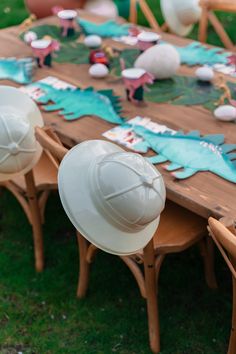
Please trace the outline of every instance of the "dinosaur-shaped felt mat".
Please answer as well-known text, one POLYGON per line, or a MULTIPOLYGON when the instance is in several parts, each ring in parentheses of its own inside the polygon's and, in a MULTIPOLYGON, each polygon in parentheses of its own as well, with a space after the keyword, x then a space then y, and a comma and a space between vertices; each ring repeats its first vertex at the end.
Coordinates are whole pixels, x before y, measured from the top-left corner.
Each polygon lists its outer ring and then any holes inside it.
POLYGON ((102 90, 96 91, 91 87, 84 89, 77 88, 73 89, 68 88, 63 90, 54 88, 50 85, 40 82, 36 82, 29 86, 36 87, 44 92, 44 95, 39 97, 36 101, 42 104, 45 111, 60 111, 57 113, 68 121, 78 119, 84 116, 94 115, 113 124, 121 124, 124 122, 120 115, 121 111, 121 107, 118 96, 114 96, 112 90, 102 90), (53 105, 48 103, 53 102, 53 105))
POLYGON ((141 126, 133 125, 133 130, 136 134, 144 139, 144 141, 134 146, 133 148, 140 152, 147 152, 149 148, 159 154, 147 159, 154 164, 162 163, 170 161, 170 164, 165 166, 166 170, 171 172, 174 177, 180 179, 185 179, 195 174, 200 171, 209 171, 231 182, 236 183, 236 144, 224 144, 224 135, 220 134, 216 135, 206 135, 201 137, 199 131, 193 131, 185 135, 182 131, 172 134, 170 132, 162 133, 155 133, 141 126))
POLYGON ((113 20, 109 20, 100 24, 97 24, 93 22, 82 19, 78 19, 78 23, 86 35, 99 35, 99 36, 108 38, 111 37, 118 37, 127 36, 129 33, 130 24, 120 24, 113 20))
POLYGON ((7 79, 22 84, 29 84, 32 80, 33 73, 35 68, 35 63, 33 59, 31 58, 24 58, 20 59, 12 58, 1 58, 0 61, 0 79, 7 79))

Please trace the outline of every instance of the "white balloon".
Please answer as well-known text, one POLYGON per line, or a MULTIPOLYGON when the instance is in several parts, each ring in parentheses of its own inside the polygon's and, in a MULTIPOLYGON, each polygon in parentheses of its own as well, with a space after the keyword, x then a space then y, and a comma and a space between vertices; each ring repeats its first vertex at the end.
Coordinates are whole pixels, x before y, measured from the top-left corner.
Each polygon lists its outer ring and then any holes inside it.
POLYGON ((96 15, 105 16, 110 18, 114 18, 118 16, 118 10, 116 6, 112 0, 88 0, 85 5, 84 9, 87 11, 92 13, 96 15))

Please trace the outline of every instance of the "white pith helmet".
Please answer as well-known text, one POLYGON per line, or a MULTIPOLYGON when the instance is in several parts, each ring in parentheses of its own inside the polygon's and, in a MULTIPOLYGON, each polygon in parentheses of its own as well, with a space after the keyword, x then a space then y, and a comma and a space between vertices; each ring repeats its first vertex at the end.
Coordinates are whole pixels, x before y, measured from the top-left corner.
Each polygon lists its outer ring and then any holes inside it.
POLYGON ((199 5, 199 0, 161 0, 161 8, 163 16, 165 20, 171 31, 180 36, 187 36, 191 31, 194 25, 194 24, 198 22, 201 16, 201 8, 199 5))
POLYGON ((26 174, 38 161, 42 152, 42 148, 36 140, 34 133, 35 126, 43 127, 43 120, 40 112, 33 100, 29 98, 27 94, 23 93, 19 89, 7 86, 0 86, 0 181, 4 181, 13 178, 19 174, 26 174))
POLYGON ((161 212, 164 208, 166 195, 164 183, 161 175, 156 168, 140 155, 127 152, 113 143, 100 140, 90 140, 77 145, 66 154, 59 168, 58 181, 60 198, 65 211, 75 228, 90 242, 106 252, 118 255, 128 255, 136 252, 146 246, 154 234, 158 226, 161 212))

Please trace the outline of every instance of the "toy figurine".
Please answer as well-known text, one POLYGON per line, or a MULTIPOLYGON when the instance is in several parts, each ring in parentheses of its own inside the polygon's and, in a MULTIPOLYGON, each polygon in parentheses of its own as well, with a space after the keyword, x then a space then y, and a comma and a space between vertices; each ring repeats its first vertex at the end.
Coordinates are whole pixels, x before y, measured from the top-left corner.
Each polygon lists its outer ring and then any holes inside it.
POLYGON ((48 37, 47 39, 45 38, 39 40, 35 40, 30 43, 33 53, 33 54, 37 60, 38 65, 41 69, 44 65, 48 66, 51 66, 51 54, 55 51, 59 50, 60 48, 59 42, 55 40, 53 40, 48 37))
POLYGON ((161 36, 154 32, 147 32, 143 31, 137 35, 138 42, 138 46, 141 52, 143 52, 147 49, 157 44, 158 44, 159 40, 160 40, 161 36))
POLYGON ((52 12, 53 10, 53 14, 57 15, 59 19, 61 27, 61 33, 63 37, 69 37, 74 35, 75 33, 75 20, 77 16, 77 12, 74 10, 65 10, 61 7, 57 6, 55 7, 53 7, 52 12))
POLYGON ((132 25, 130 26, 128 32, 129 30, 129 36, 136 37, 141 33, 141 32, 137 26, 132 25))
POLYGON ((233 54, 228 57, 229 64, 234 66, 235 73, 236 71, 236 54, 233 54))
POLYGON ((109 60, 104 50, 100 49, 95 49, 90 52, 89 60, 90 64, 103 64, 107 66, 109 69, 109 60))
POLYGON ((35 20, 37 19, 35 15, 34 14, 30 14, 30 16, 23 21, 20 25, 19 28, 21 33, 24 32, 30 28, 35 20))
POLYGON ((122 76, 126 90, 127 95, 127 99, 133 103, 136 104, 143 101, 143 95, 146 84, 152 84, 154 80, 154 77, 143 69, 133 68, 128 69, 122 70, 122 76))

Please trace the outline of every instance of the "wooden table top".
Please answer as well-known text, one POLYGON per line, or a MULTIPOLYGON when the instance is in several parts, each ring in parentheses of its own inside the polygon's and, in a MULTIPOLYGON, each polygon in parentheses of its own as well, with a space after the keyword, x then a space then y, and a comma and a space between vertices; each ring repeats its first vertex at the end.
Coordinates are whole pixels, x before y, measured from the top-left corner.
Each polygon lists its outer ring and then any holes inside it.
MULTIPOLYGON (((185 131, 198 130, 203 134, 212 134, 223 133, 226 139, 226 143, 236 143, 236 124, 217 121, 214 119, 212 113, 202 107, 198 106, 187 107, 183 106, 174 106, 170 104, 160 104, 148 102, 146 107, 137 107, 127 102, 125 98, 124 88, 120 80, 112 81, 109 77, 103 80, 92 79, 88 73, 89 65, 59 64, 54 62, 52 68, 48 68, 38 69, 35 76, 35 80, 41 79, 47 76, 53 76, 83 88, 92 86, 96 89, 101 89, 112 88, 114 92, 122 97, 123 112, 123 116, 131 118, 137 115, 150 117, 154 121, 165 125, 176 130, 181 129, 185 131)), ((210 216, 220 217, 227 216, 231 217, 236 220, 236 185, 208 172, 200 172, 193 176, 185 180, 174 180, 170 173, 164 170, 160 164, 158 168, 163 175, 167 190, 167 198, 206 218, 210 216)), ((78 120, 71 122, 65 121, 55 113, 48 113, 42 112, 46 124, 52 126, 66 145, 72 146, 80 142, 90 139, 103 139, 102 133, 112 128, 113 125, 96 117, 84 117, 78 120)), ((19 32, 19 27, 11 27, 0 31, 1 57, 19 57, 32 56, 31 49, 18 38, 19 32)), ((187 39, 183 39, 169 34, 163 34, 164 40, 177 45, 185 45, 191 41, 187 39)), ((35 22, 35 25, 40 24, 57 24, 57 18, 51 17, 35 22)), ((80 15, 87 19, 97 22, 101 22, 105 19, 90 15, 81 11, 80 15)), ((183 65, 179 73, 193 75, 196 68, 190 68, 183 65)), ((112 42, 113 46, 119 48, 128 47, 116 42, 112 42)), ((18 86, 10 81, 2 81, 3 84, 18 86)), ((111 43, 110 38, 106 42, 111 43)))

